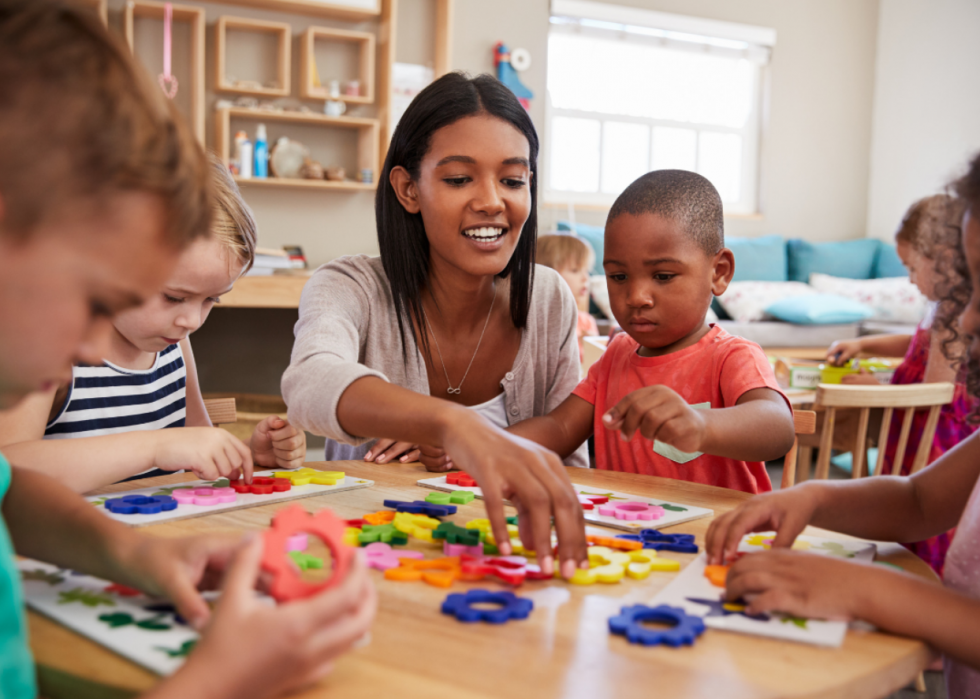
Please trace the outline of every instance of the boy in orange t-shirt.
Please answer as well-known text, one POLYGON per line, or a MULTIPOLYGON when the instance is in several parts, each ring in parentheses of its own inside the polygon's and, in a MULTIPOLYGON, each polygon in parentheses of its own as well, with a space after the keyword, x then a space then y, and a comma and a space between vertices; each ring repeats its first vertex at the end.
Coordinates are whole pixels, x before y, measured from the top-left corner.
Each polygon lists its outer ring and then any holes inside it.
POLYGON ((549 414, 513 425, 511 430, 567 456, 594 432, 597 468, 668 477, 756 493, 772 489, 763 461, 784 456, 794 440, 792 412, 760 347, 705 322, 712 297, 724 293, 734 273, 734 256, 724 245, 722 203, 716 190, 705 177, 682 170, 659 170, 640 177, 621 194, 610 211, 606 226, 604 263, 612 312, 626 333, 615 338, 570 397, 549 414))

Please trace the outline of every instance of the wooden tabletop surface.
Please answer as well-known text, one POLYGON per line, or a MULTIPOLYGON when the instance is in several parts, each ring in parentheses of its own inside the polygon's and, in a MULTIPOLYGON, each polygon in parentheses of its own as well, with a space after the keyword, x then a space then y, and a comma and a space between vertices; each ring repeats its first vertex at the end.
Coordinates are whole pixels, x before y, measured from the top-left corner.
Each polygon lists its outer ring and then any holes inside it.
MULTIPOLYGON (((627 580, 615 585, 574 586, 560 581, 526 582, 517 592, 533 599, 536 607, 528 619, 502 625, 462 624, 438 611, 448 591, 425 584, 386 581, 378 571, 371 571, 379 591, 379 609, 369 644, 343 657, 327 680, 298 696, 376 699, 487 699, 499 697, 590 699, 645 697, 881 697, 907 684, 932 660, 931 650, 919 641, 868 631, 850 631, 841 649, 831 649, 708 629, 692 648, 637 647, 608 632, 607 620, 625 604, 646 603, 677 574, 656 572, 644 581, 627 580)), ((131 690, 149 689, 159 678, 90 641, 32 612, 29 616, 32 646, 38 663, 93 681, 131 690)), ((421 499, 426 493, 414 483, 428 476, 420 464, 382 465, 335 461, 328 466, 377 482, 375 487, 295 500, 311 512, 328 506, 345 519, 382 509, 382 499, 421 499)), ((718 515, 733 508, 749 496, 740 492, 660 478, 591 470, 568 469, 575 483, 712 508, 718 515)), ((175 536, 206 532, 264 529, 281 503, 144 527, 152 535, 175 536)), ((898 545, 879 545, 878 557, 925 577, 933 577, 928 566, 898 545)), ((450 519, 459 523, 485 515, 482 500, 475 500, 450 519)), ((678 525, 671 530, 694 533, 702 545, 710 518, 678 525)), ((174 475, 146 481, 151 486, 194 479, 188 475, 174 475)), ((430 558, 440 554, 432 545, 412 539, 408 547, 425 551, 430 558)), ((502 588, 498 583, 455 583, 454 592, 476 587, 502 588)), ((694 555, 663 553, 686 564, 694 555)), ((132 483, 108 487, 104 492, 132 489, 132 483)), ((827 535, 811 528, 807 534, 827 535)))

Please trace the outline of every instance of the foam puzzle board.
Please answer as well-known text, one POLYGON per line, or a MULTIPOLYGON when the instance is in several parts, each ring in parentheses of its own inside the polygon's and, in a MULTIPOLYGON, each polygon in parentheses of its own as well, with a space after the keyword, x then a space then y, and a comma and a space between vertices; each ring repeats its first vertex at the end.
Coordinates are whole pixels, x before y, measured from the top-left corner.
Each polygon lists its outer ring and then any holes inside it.
MULTIPOLYGON (((843 642, 847 629, 847 622, 807 619, 781 614, 767 614, 753 619, 743 614, 742 605, 723 603, 723 590, 704 577, 706 557, 702 552, 669 584, 648 603, 652 606, 662 604, 682 607, 687 613, 701 616, 708 628, 725 630, 828 647, 839 647, 843 642)), ((800 535, 793 547, 817 554, 842 557, 858 560, 873 561, 877 547, 872 543, 860 541, 834 540, 800 535)), ((739 551, 752 552, 767 549, 774 533, 746 535, 739 546, 739 551)))
POLYGON ((32 609, 151 671, 161 675, 168 675, 180 667, 198 639, 198 634, 180 620, 168 601, 149 598, 141 593, 89 576, 30 559, 17 559, 17 566, 21 574, 25 603, 32 609))
MULTIPOLYGON (((171 495, 174 490, 188 489, 209 486, 218 487, 227 486, 227 479, 220 479, 216 481, 190 481, 163 487, 147 487, 104 495, 85 497, 107 516, 135 527, 206 515, 219 512, 287 501, 302 498, 369 487, 374 485, 374 481, 347 476, 333 485, 323 485, 311 483, 306 485, 292 486, 290 490, 268 494, 237 493, 235 502, 222 502, 210 505, 182 504, 178 503, 176 509, 155 514, 121 514, 109 511, 105 507, 106 500, 133 495, 148 496, 171 495)), ((291 472, 299 469, 275 471, 278 472, 291 472)), ((264 472, 256 475, 272 475, 264 472)))
MULTIPOLYGON (((584 518, 587 522, 625 531, 634 532, 644 529, 667 527, 713 515, 713 510, 654 498, 641 497, 627 493, 600 489, 572 483, 576 493, 584 497, 591 495, 608 497, 611 504, 629 502, 642 503, 663 509, 663 515, 655 519, 629 521, 600 513, 598 507, 584 511, 584 518)), ((416 484, 424 488, 450 492, 457 490, 467 490, 473 492, 476 497, 482 498, 482 490, 478 487, 464 487, 448 483, 445 475, 437 477, 419 480, 416 484)))

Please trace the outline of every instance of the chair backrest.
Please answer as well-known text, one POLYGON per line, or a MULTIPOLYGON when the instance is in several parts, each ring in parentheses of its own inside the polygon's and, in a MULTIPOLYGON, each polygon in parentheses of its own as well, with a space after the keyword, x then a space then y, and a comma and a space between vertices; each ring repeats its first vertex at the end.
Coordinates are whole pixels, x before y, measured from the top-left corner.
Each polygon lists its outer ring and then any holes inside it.
POLYGON ((928 408, 929 412, 912 467, 911 472, 916 472, 925 466, 936 429, 941 408, 952 400, 955 388, 952 383, 933 383, 882 386, 820 384, 817 389, 815 405, 825 407, 815 478, 824 479, 828 477, 836 412, 838 408, 859 409, 859 414, 856 438, 853 450, 852 478, 860 477, 864 471, 868 439, 867 435, 871 408, 882 408, 883 412, 878 441, 878 455, 874 475, 881 475, 884 468, 885 455, 894 409, 905 410, 891 471, 891 475, 899 474, 903 461, 916 408, 928 408))
POLYGON ((204 402, 207 413, 210 420, 213 425, 229 424, 235 423, 237 419, 236 401, 235 398, 218 398, 216 399, 205 399, 204 402))
POLYGON ((789 488, 795 483, 797 459, 799 444, 798 434, 814 434, 816 429, 816 412, 809 410, 793 410, 794 431, 797 436, 790 450, 784 458, 784 463, 782 480, 780 488, 789 488))

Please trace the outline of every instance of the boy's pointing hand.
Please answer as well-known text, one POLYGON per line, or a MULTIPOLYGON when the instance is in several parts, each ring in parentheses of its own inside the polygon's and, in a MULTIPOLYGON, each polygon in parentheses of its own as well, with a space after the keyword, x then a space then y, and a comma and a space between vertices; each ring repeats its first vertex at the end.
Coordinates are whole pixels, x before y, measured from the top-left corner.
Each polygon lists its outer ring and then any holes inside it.
POLYGON ((656 439, 681 451, 690 453, 702 451, 707 427, 704 412, 694 409, 676 392, 666 386, 656 385, 640 389, 629 394, 603 415, 602 422, 606 428, 620 432, 624 441, 630 441, 637 431, 651 441, 656 439))

